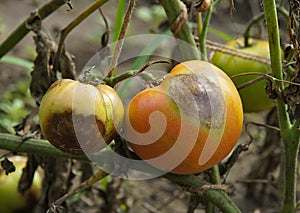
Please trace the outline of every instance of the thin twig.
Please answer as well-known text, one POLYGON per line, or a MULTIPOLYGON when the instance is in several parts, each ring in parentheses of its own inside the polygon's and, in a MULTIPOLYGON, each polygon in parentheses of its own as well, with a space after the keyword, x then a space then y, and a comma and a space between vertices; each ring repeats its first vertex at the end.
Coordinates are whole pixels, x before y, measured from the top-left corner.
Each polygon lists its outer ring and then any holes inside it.
POLYGON ((252 121, 253 122, 247 122, 246 124, 246 128, 249 126, 247 125, 251 125, 249 124, 261 127, 263 127, 277 131, 280 131, 280 128, 273 126, 261 123, 254 122, 252 121))
POLYGON ((135 6, 135 0, 131 0, 128 6, 127 12, 126 13, 124 19, 119 36, 118 35, 118 40, 116 43, 115 49, 114 49, 112 58, 109 69, 107 70, 109 70, 106 77, 108 77, 108 78, 112 76, 116 66, 118 62, 119 57, 123 46, 125 34, 131 19, 132 14, 135 6))
POLYGON ((55 72, 58 68, 59 62, 64 45, 64 42, 68 34, 77 26, 84 20, 92 13, 101 6, 109 0, 97 0, 92 4, 77 17, 65 28, 61 31, 60 38, 57 50, 54 61, 54 70, 55 72))
POLYGON ((260 183, 267 184, 272 183, 270 180, 266 179, 246 179, 242 180, 237 180, 236 183, 251 184, 255 184, 260 183))
POLYGON ((67 193, 58 199, 52 204, 52 208, 55 208, 60 205, 67 200, 76 194, 83 191, 84 190, 90 187, 95 183, 101 180, 107 176, 110 175, 104 171, 100 169, 98 170, 97 170, 95 174, 88 179, 82 183, 77 187, 71 191, 67 193))
POLYGON ((135 76, 141 73, 147 69, 150 66, 154 64, 163 63, 170 63, 169 61, 159 60, 157 61, 151 61, 146 63, 141 69, 136 71, 137 70, 131 70, 123 73, 115 77, 105 78, 102 80, 107 84, 113 87, 118 83, 124 80, 135 76))
POLYGON ((254 139, 254 138, 250 132, 248 127, 250 126, 248 125, 253 125, 267 128, 278 131, 280 132, 280 128, 273 126, 265 124, 254 122, 247 122, 245 125, 245 131, 249 138, 250 138, 248 144, 251 144, 254 139))
POLYGON ((252 54, 246 53, 243 51, 218 43, 208 40, 206 40, 206 42, 207 48, 212 50, 236 56, 249 60, 255 61, 268 65, 270 65, 270 60, 262 57, 256 56, 252 54))
POLYGON ((208 184, 204 184, 203 186, 197 187, 187 187, 183 186, 183 188, 184 190, 192 193, 198 195, 204 195, 202 194, 208 190, 220 190, 226 192, 230 191, 228 190, 228 186, 224 185, 216 184, 218 185, 208 184))
MULTIPOLYGON (((14 30, 0 45, 0 58, 1 58, 5 55, 18 43, 25 37, 30 30, 26 26, 27 21, 31 18, 30 14, 22 23, 17 26, 14 30)), ((65 3, 65 0, 51 0, 53 1, 49 1, 37 10, 37 12, 39 15, 41 20, 45 19, 47 17, 65 3)))
MULTIPOLYGON (((261 76, 263 80, 264 79, 268 79, 275 82, 279 82, 286 83, 298 86, 300 86, 300 83, 293 82, 291 81, 278 79, 273 76, 269 74, 257 72, 250 72, 248 73, 242 73, 234 75, 230 77, 232 79, 244 76, 255 75, 261 76)), ((254 80, 256 80, 255 78, 254 80)))
POLYGON ((260 77, 259 77, 250 81, 247 82, 238 86, 237 85, 237 90, 240 90, 248 87, 260 81, 266 79, 264 78, 266 77, 262 76, 260 77))
POLYGON ((200 46, 200 51, 202 55, 202 59, 207 61, 208 60, 207 55, 207 49, 206 44, 208 28, 209 26, 212 14, 215 10, 216 6, 222 1, 220 0, 216 0, 211 3, 211 5, 206 13, 206 15, 202 25, 201 29, 198 34, 199 34, 200 42, 199 40, 200 46))
MULTIPOLYGON (((219 189, 209 189, 202 191, 202 195, 203 197, 211 202, 219 208, 222 212, 227 213, 233 213, 231 212, 239 213, 241 212, 239 208, 236 205, 230 198, 222 189, 218 188, 219 189)), ((195 188, 200 188, 207 184, 207 183, 197 176, 193 175, 179 175, 168 173, 163 176, 163 177, 168 179, 173 182, 179 185, 184 187, 195 188)))
POLYGON ((221 176, 228 172, 228 170, 232 168, 232 167, 238 159, 240 154, 243 152, 248 150, 251 143, 253 142, 254 138, 250 132, 249 129, 249 125, 253 125, 270 129, 277 131, 279 131, 281 130, 277 127, 265 124, 254 122, 247 122, 245 126, 245 131, 249 138, 249 141, 245 144, 239 144, 235 149, 227 161, 219 166, 221 176))

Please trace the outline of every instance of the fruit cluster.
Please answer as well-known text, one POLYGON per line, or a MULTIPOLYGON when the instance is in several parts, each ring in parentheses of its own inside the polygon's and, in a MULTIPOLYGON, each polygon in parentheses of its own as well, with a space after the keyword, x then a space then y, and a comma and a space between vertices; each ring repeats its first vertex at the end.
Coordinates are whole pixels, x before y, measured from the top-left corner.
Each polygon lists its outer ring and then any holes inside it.
POLYGON ((231 152, 239 137, 242 129, 243 119, 242 102, 234 84, 224 72, 212 64, 204 61, 193 60, 181 63, 174 67, 165 77, 162 83, 158 86, 146 89, 137 94, 129 103, 124 114, 124 107, 120 98, 113 88, 106 85, 94 86, 67 79, 59 80, 52 85, 42 99, 39 115, 41 128, 44 135, 49 142, 62 151, 77 154, 96 152, 114 139, 120 133, 119 128, 123 128, 121 136, 128 141, 130 147, 141 159, 162 170, 180 174, 194 174, 208 169, 222 160, 231 152))

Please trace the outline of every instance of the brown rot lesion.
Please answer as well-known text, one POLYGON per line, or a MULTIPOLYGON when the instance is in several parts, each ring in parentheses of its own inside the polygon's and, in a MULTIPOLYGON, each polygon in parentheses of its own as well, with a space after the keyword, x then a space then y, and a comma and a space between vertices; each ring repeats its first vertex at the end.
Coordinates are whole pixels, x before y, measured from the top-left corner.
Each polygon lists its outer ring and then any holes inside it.
POLYGON ((170 85, 169 89, 171 98, 175 101, 181 112, 191 117, 198 119, 200 123, 206 126, 211 127, 219 128, 223 127, 225 119, 226 109, 226 103, 223 92, 216 84, 209 79, 205 77, 193 74, 182 74, 170 77, 170 85), (199 114, 195 114, 196 111, 199 114))
POLYGON ((62 151, 73 154, 78 154, 91 153, 99 151, 106 143, 110 141, 112 136, 105 134, 105 125, 101 120, 97 119, 95 115, 90 115, 86 116, 81 114, 76 114, 71 111, 67 111, 60 113, 54 113, 49 119, 47 123, 46 130, 44 133, 48 140, 56 147, 62 151))

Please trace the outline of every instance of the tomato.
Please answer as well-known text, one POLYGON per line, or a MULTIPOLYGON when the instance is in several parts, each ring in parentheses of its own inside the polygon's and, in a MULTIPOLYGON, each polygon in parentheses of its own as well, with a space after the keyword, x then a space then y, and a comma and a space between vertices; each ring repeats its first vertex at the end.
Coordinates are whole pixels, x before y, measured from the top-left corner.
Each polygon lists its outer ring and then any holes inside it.
MULTIPOLYGON (((242 58, 238 56, 226 54, 227 53, 216 52, 213 56, 211 61, 215 65, 224 71, 230 77, 237 74, 244 73, 254 72, 267 73, 271 71, 271 66, 255 61, 242 58)), ((274 106, 274 102, 269 99, 265 91, 265 79, 246 88, 244 88, 239 91, 243 104, 244 112, 256 112, 272 108, 274 106)), ((244 47, 244 38, 240 38, 231 41, 225 45, 238 49, 244 52, 257 56, 268 59, 270 58, 269 51, 269 46, 267 41, 258 40, 254 39, 249 39, 250 47, 244 47)), ((237 87, 238 86, 250 81, 260 76, 250 75, 252 76, 245 76, 234 78, 233 81, 237 87)))
POLYGON ((0 213, 11 213, 17 210, 24 212, 26 208, 29 208, 33 206, 41 196, 42 190, 42 172, 35 172, 32 185, 30 189, 26 191, 22 194, 18 192, 18 183, 20 179, 22 174, 22 170, 26 164, 27 158, 23 156, 13 156, 8 158, 9 160, 13 162, 16 168, 16 171, 6 175, 4 171, 0 168, 0 213))
POLYGON ((112 140, 117 135, 117 131, 122 123, 124 112, 123 104, 115 90, 107 85, 100 85, 97 87, 68 79, 58 80, 52 84, 44 96, 41 102, 39 114, 41 128, 44 135, 49 142, 56 147, 64 152, 76 154, 89 153, 95 152, 102 148, 112 140))
POLYGON ((129 145, 136 154, 142 159, 159 169, 179 174, 195 174, 210 168, 226 157, 231 151, 235 145, 241 133, 243 121, 243 113, 241 100, 235 86, 228 76, 218 68, 210 63, 198 60, 193 60, 181 63, 174 67, 159 86, 143 90, 134 97, 129 103, 125 112, 124 123, 124 137, 129 141, 129 145))

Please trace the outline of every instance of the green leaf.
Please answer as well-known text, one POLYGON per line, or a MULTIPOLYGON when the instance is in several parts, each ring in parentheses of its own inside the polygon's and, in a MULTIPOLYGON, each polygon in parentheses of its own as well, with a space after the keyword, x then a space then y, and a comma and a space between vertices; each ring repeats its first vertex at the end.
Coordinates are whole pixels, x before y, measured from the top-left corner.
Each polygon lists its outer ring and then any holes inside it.
MULTIPOLYGON (((140 55, 133 63, 131 67, 131 70, 138 70, 142 68, 147 62, 151 56, 153 52, 157 49, 163 40, 167 38, 168 37, 162 36, 157 36, 155 40, 154 38, 153 41, 141 51, 140 55)), ((132 79, 130 79, 132 78, 128 79, 119 87, 118 92, 121 98, 125 96, 125 92, 126 93, 132 79)), ((171 35, 171 32, 168 30, 161 34, 164 35, 171 35)))
POLYGON ((233 36, 232 38, 231 36, 227 34, 222 31, 218 30, 214 28, 209 27, 208 30, 209 32, 214 34, 221 38, 222 39, 226 41, 229 41, 233 40, 233 36))
POLYGON ((3 115, 1 117, 1 113, 0 115, 0 132, 8 133, 13 134, 15 134, 15 132, 12 126, 13 126, 11 122, 7 119, 3 119, 3 117, 2 119, 3 115))
POLYGON ((127 1, 122 0, 120 1, 118 1, 118 5, 116 17, 114 28, 114 35, 113 40, 114 42, 118 40, 118 35, 119 37, 120 32, 123 22, 124 11, 125 7, 125 2, 127 1))
MULTIPOLYGON (((143 49, 139 55, 140 55, 133 63, 132 67, 130 68, 133 70, 138 70, 142 68, 146 63, 151 56, 152 54, 158 47, 165 38, 166 40, 166 37, 162 36, 158 36, 157 38, 153 40, 150 44, 143 49)), ((171 35, 171 32, 169 31, 165 31, 165 32, 160 35, 171 35)))
POLYGON ((11 56, 5 56, 0 59, 1 64, 2 63, 8 63, 20 66, 24 68, 29 71, 33 69, 34 65, 33 62, 17 57, 11 56))
POLYGON ((107 191, 107 187, 110 177, 111 176, 108 176, 104 177, 101 181, 101 188, 105 193, 107 191))

